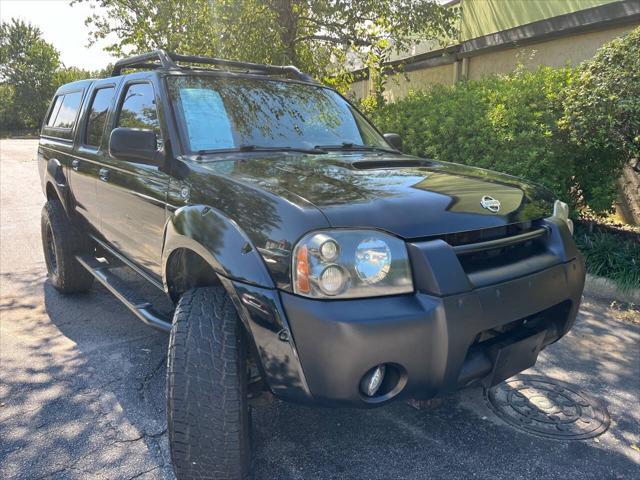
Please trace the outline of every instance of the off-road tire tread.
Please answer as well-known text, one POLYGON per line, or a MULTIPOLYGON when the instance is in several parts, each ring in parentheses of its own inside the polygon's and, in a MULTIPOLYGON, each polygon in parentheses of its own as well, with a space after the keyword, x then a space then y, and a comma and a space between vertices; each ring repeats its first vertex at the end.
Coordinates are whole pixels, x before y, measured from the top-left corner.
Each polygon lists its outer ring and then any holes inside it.
POLYGON ((85 292, 91 288, 94 278, 77 260, 75 256, 87 250, 88 242, 78 229, 72 224, 59 201, 55 200, 48 200, 43 207, 41 215, 41 229, 43 248, 46 257, 46 229, 50 223, 53 234, 53 241, 56 254, 57 272, 48 271, 48 277, 52 285, 59 291, 66 294, 85 292))
POLYGON ((234 306, 223 287, 205 287, 191 290, 182 295, 176 309, 169 342, 167 374, 168 429, 172 460, 178 479, 244 480, 248 474, 250 460, 249 429, 246 383, 246 348, 241 325, 234 306))

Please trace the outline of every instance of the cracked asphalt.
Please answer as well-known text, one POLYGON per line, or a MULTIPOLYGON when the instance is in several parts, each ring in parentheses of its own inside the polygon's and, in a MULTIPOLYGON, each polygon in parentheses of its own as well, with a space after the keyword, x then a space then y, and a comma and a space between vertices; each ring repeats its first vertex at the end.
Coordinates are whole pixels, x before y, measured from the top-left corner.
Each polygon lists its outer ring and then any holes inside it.
MULTIPOLYGON (((164 383, 167 337, 144 326, 102 287, 96 286, 88 294, 62 296, 47 283, 40 241, 39 220, 43 200, 35 164, 36 141, 29 140, 1 140, 0 151, 0 479, 76 478, 81 479, 173 479, 166 432, 164 383)), ((525 478, 640 479, 640 316, 637 310, 609 305, 606 301, 587 298, 572 333, 543 352, 536 367, 527 372, 555 378, 578 386, 606 404, 611 416, 611 428, 596 440, 564 441, 541 438, 516 430, 496 417, 489 408, 480 389, 464 390, 444 400, 438 408, 419 410, 401 402, 373 410, 308 408, 279 402, 253 410, 254 479, 328 479, 525 478)))

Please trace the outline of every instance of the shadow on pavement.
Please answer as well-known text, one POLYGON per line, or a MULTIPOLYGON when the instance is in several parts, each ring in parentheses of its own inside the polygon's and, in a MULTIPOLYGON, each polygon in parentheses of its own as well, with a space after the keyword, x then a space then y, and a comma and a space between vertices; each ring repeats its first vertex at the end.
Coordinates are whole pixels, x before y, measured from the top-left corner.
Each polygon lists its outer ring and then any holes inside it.
POLYGON ((3 378, 0 393, 5 405, 0 411, 0 477, 34 478, 50 476, 61 478, 129 478, 147 471, 170 475, 165 434, 164 377, 167 337, 141 324, 102 287, 94 287, 90 292, 67 297, 60 294, 40 275, 25 274, 4 274, 3 282, 11 286, 17 300, 5 302, 0 306, 4 322, 12 324, 2 333, 8 333, 24 356, 15 356, 6 351, 2 357, 3 378))
MULTIPOLYGON (((613 418, 611 430, 596 441, 560 441, 535 437, 513 429, 491 414, 478 388, 452 395, 436 410, 416 410, 402 403, 372 410, 311 408, 279 402, 253 411, 254 479, 342 479, 507 478, 637 478, 640 463, 626 450, 638 437, 637 417, 626 413, 638 395, 638 357, 631 354, 640 342, 640 328, 606 319, 606 306, 588 304, 571 335, 546 351, 535 371, 576 384, 598 397, 605 396, 613 418)), ((14 293, 0 308, 10 341, 3 341, 2 370, 0 421, 0 475, 4 478, 131 478, 144 474, 144 478, 172 478, 166 438, 164 384, 167 336, 141 324, 101 286, 74 297, 61 296, 39 273, 4 274, 2 280, 14 293), (12 349, 28 352, 26 356, 13 355, 12 349)))

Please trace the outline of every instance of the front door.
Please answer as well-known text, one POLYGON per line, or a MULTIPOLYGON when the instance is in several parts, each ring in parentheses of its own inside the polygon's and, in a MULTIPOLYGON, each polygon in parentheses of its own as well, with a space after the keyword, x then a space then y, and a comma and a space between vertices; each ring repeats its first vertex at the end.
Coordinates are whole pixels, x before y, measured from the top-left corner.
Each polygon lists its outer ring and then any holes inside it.
MULTIPOLYGON (((101 208, 101 231, 106 240, 120 252, 139 266, 158 277, 161 277, 161 254, 166 212, 166 199, 170 177, 156 166, 118 159, 109 156, 103 163, 98 179, 98 198, 101 208)), ((150 81, 134 80, 125 84, 122 89, 112 128, 121 127, 150 129, 156 132, 159 149, 162 144, 162 135, 157 110, 157 99, 153 85, 150 81)))

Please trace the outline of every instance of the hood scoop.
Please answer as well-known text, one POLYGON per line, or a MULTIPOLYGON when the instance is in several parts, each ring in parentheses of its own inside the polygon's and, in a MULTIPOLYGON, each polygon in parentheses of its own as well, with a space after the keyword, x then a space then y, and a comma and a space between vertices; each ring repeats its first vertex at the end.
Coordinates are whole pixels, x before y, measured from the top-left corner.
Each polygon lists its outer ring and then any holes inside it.
POLYGON ((379 160, 366 160, 356 161, 352 163, 353 168, 360 170, 395 168, 404 168, 427 167, 432 166, 432 162, 426 160, 414 159, 404 159, 400 160, 388 159, 383 158, 379 160))

